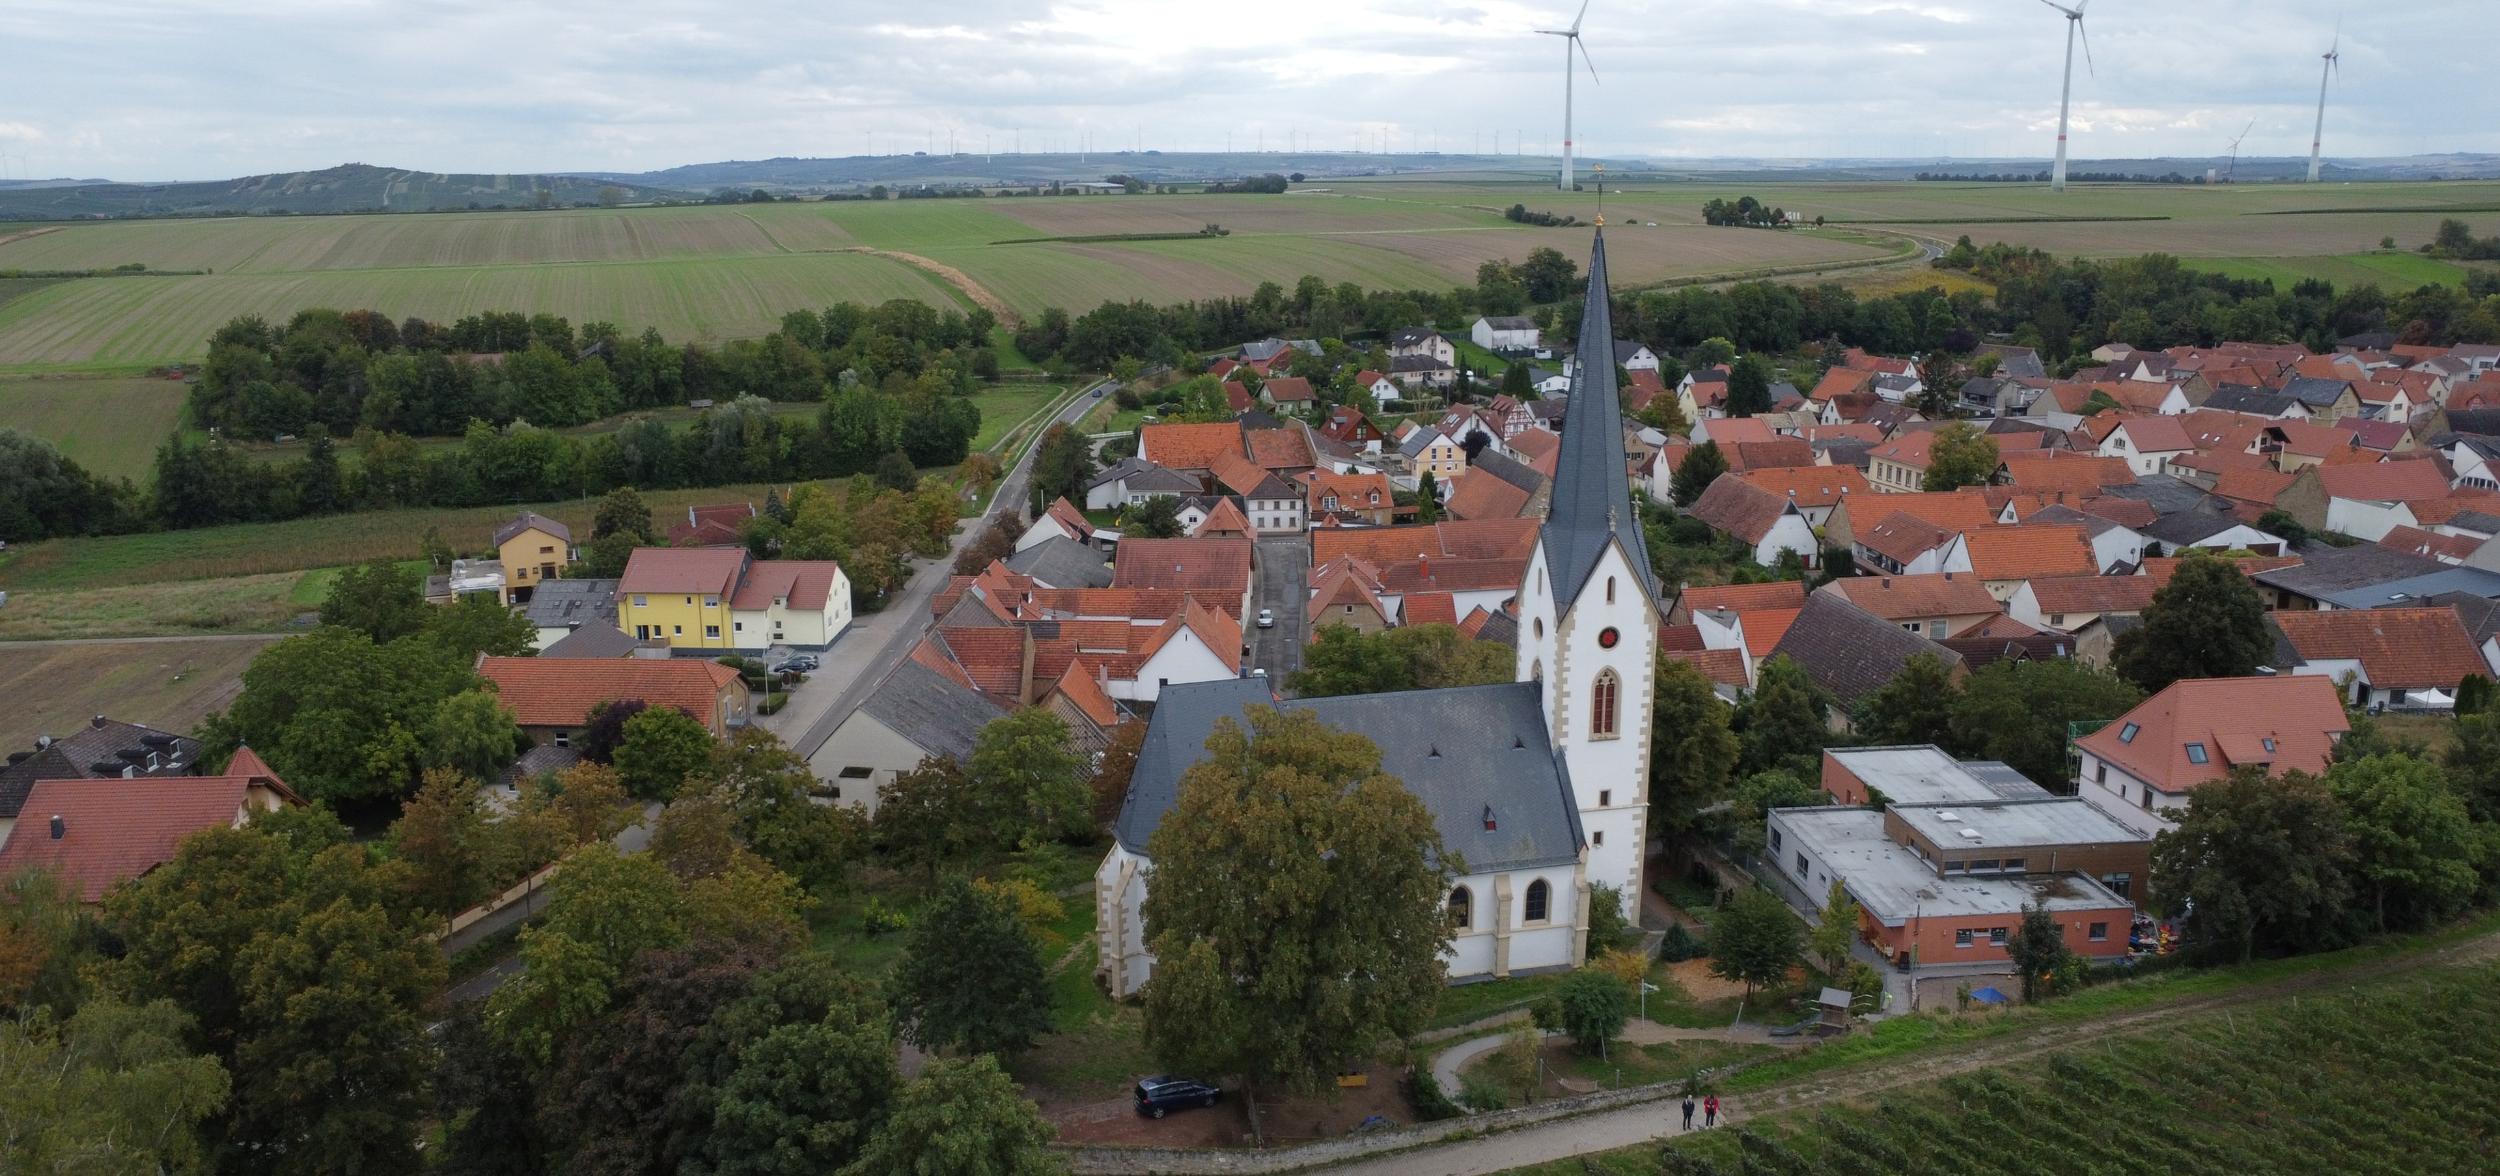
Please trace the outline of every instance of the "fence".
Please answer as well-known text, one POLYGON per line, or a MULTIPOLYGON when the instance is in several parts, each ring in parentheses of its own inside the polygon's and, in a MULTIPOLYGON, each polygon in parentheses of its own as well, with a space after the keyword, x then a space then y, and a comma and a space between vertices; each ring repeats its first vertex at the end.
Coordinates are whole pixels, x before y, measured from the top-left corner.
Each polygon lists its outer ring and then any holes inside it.
POLYGON ((515 902, 529 898, 545 887, 547 880, 559 869, 560 863, 550 863, 505 891, 477 905, 455 914, 447 922, 443 930, 431 937, 433 941, 440 942, 456 935, 515 902))

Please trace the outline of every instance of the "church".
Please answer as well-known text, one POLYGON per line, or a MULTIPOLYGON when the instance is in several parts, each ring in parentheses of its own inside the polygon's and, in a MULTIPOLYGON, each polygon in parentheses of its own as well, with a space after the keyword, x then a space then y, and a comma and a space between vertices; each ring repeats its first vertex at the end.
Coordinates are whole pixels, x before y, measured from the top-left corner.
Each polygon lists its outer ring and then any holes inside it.
MULTIPOLYGON (((1446 898, 1453 934, 1447 972, 1454 983, 1571 969, 1585 954, 1590 886, 1613 886, 1627 918, 1636 918, 1646 838, 1651 696, 1662 609, 1630 492, 1614 364, 1575 364, 1547 518, 1516 594, 1518 656, 1515 680, 1508 684, 1276 702, 1262 678, 1168 687, 1155 707, 1096 887, 1100 972, 1113 996, 1135 996, 1153 975, 1141 910, 1154 868, 1146 847, 1218 721, 1260 705, 1313 712, 1331 726, 1368 737, 1381 749, 1383 770, 1402 781, 1432 812, 1444 845, 1466 868, 1446 898)), ((1602 226, 1593 243, 1579 342, 1604 347, 1613 337, 1602 226)))

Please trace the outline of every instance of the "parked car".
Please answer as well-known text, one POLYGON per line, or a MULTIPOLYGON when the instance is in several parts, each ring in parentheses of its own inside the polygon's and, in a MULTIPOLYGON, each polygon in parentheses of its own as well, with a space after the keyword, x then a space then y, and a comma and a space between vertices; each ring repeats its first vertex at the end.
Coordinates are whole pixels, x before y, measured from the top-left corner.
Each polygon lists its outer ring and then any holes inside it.
POLYGON ((812 673, 820 668, 819 659, 812 655, 801 654, 793 657, 782 663, 782 668, 805 673, 812 673))
POLYGON ((1257 618, 1257 627, 1263 629, 1273 628, 1275 624, 1275 619, 1272 609, 1260 609, 1257 618))
POLYGON ((1218 1087, 1191 1079, 1168 1076, 1155 1076, 1142 1079, 1135 1086, 1135 1104, 1138 1114, 1160 1119, 1173 1109, 1214 1106, 1220 1099, 1221 1091, 1218 1087))

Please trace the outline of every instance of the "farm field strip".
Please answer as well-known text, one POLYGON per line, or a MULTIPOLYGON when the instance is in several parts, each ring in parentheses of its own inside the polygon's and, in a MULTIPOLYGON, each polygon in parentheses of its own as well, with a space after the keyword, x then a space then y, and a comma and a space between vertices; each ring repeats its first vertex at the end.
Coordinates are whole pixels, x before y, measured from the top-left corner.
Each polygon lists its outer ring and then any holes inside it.
POLYGON ((150 476, 156 447, 178 426, 188 388, 179 381, 144 378, 79 379, 44 378, 40 379, 0 379, 0 428, 14 428, 50 442, 66 456, 95 473, 145 482, 150 476))
POLYGON ((2324 280, 2341 287, 2372 281, 2393 292, 2425 285, 2462 286, 2469 268, 2446 260, 2407 253, 2358 253, 2344 255, 2304 257, 2191 258, 2182 260, 2188 268, 2251 280, 2272 280, 2283 290, 2304 279, 2324 280))
POLYGON ((179 639, 83 646, 33 646, 0 644, 0 694, 22 703, 0 710, 0 748, 28 748, 39 734, 68 734, 99 712, 164 730, 189 732, 208 714, 226 706, 238 689, 242 669, 268 642, 255 640, 179 639))

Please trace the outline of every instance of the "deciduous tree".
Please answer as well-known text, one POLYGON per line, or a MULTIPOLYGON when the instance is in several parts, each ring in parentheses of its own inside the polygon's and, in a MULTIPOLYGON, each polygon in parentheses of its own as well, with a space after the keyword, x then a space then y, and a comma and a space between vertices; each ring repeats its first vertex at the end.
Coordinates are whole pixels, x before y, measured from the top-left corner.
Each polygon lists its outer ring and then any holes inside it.
POLYGON ((701 721, 684 711, 673 707, 650 708, 629 718, 623 726, 623 738, 613 756, 618 777, 632 795, 640 798, 666 800, 674 796, 689 775, 700 771, 709 763, 715 739, 701 721))
POLYGON ((1748 354, 1735 361, 1728 376, 1725 409, 1728 416, 1741 418, 1771 411, 1769 368, 1758 355, 1748 354))
POLYGON ((2119 636, 2112 658, 2113 669, 2148 693, 2156 693, 2178 679, 2247 676, 2269 659, 2274 646, 2265 622, 2266 604, 2233 562, 2212 554, 2193 553, 2184 559, 2142 614, 2142 626, 2119 636))
POLYGON ((1719 699, 1709 678, 1692 664, 1661 656, 1656 663, 1650 731, 1653 745, 1650 767, 1649 794, 1653 827, 1665 833, 1689 830, 1702 810, 1724 796, 1739 754, 1739 743, 1730 726, 1734 709, 1719 699))
POLYGON ((862 1154, 875 1127, 883 1121, 903 1081, 897 1069, 892 1033, 879 1010, 846 1004, 820 1021, 779 1025, 737 1053, 737 1067, 722 1085, 714 1108, 710 1148, 718 1176, 810 1176, 853 1162, 862 1154))
POLYGON ((1921 486, 1922 491, 1939 492, 1986 484, 1994 476, 2000 461, 1996 442, 1968 422, 1954 421, 1937 430, 1929 451, 1929 464, 1921 486))
POLYGON ((2009 960, 2015 967, 2020 980, 2025 1002, 2030 1003, 2047 994, 2049 982, 2076 958, 2066 946, 2059 921, 2048 910, 2043 900, 2035 899, 2027 908, 2006 948, 2009 960))
POLYGON ((1807 944, 1817 965, 1827 976, 1836 980, 1844 976, 1853 960, 1852 948, 1858 937, 1861 908, 1836 878, 1829 887, 1820 920, 1808 933, 1807 944))
POLYGON ((968 773, 973 797, 982 798, 988 838, 994 848, 1031 847, 1053 840, 1081 836, 1090 823, 1091 797, 1084 774, 1086 763, 1071 741, 1066 723, 1050 710, 1034 705, 990 721, 977 733, 968 773))
POLYGON ((1091 781, 1094 823, 1098 833, 1107 834, 1119 818, 1144 739, 1146 723, 1131 721, 1122 724, 1113 730, 1109 744, 1097 762, 1091 781))
POLYGON ((343 568, 335 576, 319 612, 321 623, 359 632, 378 644, 423 630, 427 619, 423 575, 384 559, 343 568))
POLYGON ((968 777, 951 758, 927 757, 912 771, 897 776, 879 788, 877 817, 871 829, 876 844, 898 867, 919 869, 933 882, 941 866, 965 857, 979 841, 977 806, 968 777))
POLYGON ((1603 1053, 1607 1043, 1620 1034, 1631 1013, 1632 1000, 1625 984, 1615 976, 1593 969, 1583 969, 1567 976, 1555 994, 1561 1008, 1564 1029, 1572 1038, 1576 1047, 1587 1053, 1603 1053))
POLYGON ((985 1056, 963 1060, 935 1059, 921 1076, 903 1087, 887 1120, 874 1132, 864 1155, 844 1171, 844 1176, 878 1176, 885 1173, 912 1173, 916 1176, 992 1176, 1011 1172, 1020 1176, 1051 1176, 1067 1171, 1066 1162, 1046 1148, 1053 1130, 993 1058, 985 1056))
POLYGON ((28 1173, 146 1173, 199 1171, 206 1166, 200 1126, 229 1102, 230 1079, 215 1057, 195 1053, 186 1042, 190 1022, 171 1001, 158 1000, 135 1006, 108 998, 87 1003, 63 1023, 44 1016, 0 1020, 0 1105, 9 1130, 0 1142, 0 1158, 10 1170, 28 1173))
POLYGON ((2333 765, 2324 777, 2330 792, 2340 804, 2354 853, 2354 871, 2359 888, 2371 898, 2374 926, 2379 930, 2408 930, 2430 925, 2460 912, 2472 901, 2478 883, 2476 864, 2485 849, 2462 798, 2436 766, 2410 756, 2382 755, 2333 765))
POLYGON ((400 818, 390 827, 389 838, 395 856, 410 865, 413 900, 423 909, 445 917, 475 902, 487 887, 481 868, 486 855, 487 823, 478 801, 476 781, 455 770, 439 768, 426 772, 422 786, 403 808, 400 818))
POLYGON ((1952 741, 1951 711, 1960 690, 1939 657, 1926 652, 1910 656, 1894 679, 1858 699, 1854 725, 1859 736, 1868 743, 1887 745, 1914 744, 1944 744, 1952 741))
POLYGON ((1316 1088, 1346 1059, 1419 1029, 1444 981, 1441 954, 1451 935, 1443 907, 1453 869, 1429 810, 1399 782, 1381 771, 1378 748, 1359 735, 1333 730, 1314 715, 1252 708, 1247 727, 1228 719, 1219 724, 1148 847, 1158 873, 1144 908, 1148 943, 1162 963, 1146 990, 1148 1046, 1170 1064, 1300 1088, 1316 1088))
POLYGON ((1321 625, 1317 640, 1305 650, 1303 667, 1288 677, 1288 688, 1301 697, 1327 697, 1510 682, 1515 674, 1515 652, 1499 643, 1474 641, 1452 625, 1433 623, 1404 626, 1367 634, 1346 625, 1321 625))
POLYGON ((511 711, 503 706, 497 693, 482 688, 463 691, 440 702, 425 730, 424 759, 432 768, 452 770, 474 780, 493 779, 515 758, 523 738, 511 711))
POLYGON ((2258 952, 2315 949, 2337 943, 2352 894, 2353 850, 2341 808, 2322 780, 2296 771, 2274 779, 2253 765, 2197 787, 2175 828, 2156 835, 2152 851, 2153 899, 2168 913, 2185 913, 2189 934, 2211 956, 2245 961, 2258 952))
POLYGON ((1819 753, 1829 733, 1824 717, 1829 700, 1796 663, 1784 655, 1775 655, 1761 664, 1754 693, 1736 711, 1734 725, 1740 744, 1739 771, 1749 774, 1783 767, 1802 776, 1819 774, 1819 753))
POLYGON ((1039 946, 1014 905, 1003 896, 958 879, 948 882, 913 924, 892 979, 892 995, 898 1029, 906 1039, 927 1049, 952 1048, 968 1053, 1012 1054, 1028 1048, 1050 1025, 1050 995, 1039 946))
POLYGON ((2141 691, 2116 675, 2064 659, 2024 660, 1998 660, 1970 675, 1951 709, 1951 743, 1957 753, 2001 760, 2036 782, 2060 783, 2067 775, 2066 751, 2075 723, 2112 720, 2143 700, 2141 691))
POLYGON ((1711 919, 1707 936, 1712 975, 1744 984, 1748 997, 1758 988, 1783 984, 1802 956, 1803 925, 1779 897, 1757 886, 1740 893, 1711 919))

